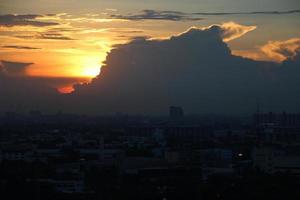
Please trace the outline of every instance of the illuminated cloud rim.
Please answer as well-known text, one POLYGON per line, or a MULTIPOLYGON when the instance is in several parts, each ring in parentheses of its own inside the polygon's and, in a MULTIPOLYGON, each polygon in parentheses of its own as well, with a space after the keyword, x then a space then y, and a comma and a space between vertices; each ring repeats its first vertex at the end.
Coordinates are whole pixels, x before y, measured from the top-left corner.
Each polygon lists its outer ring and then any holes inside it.
MULTIPOLYGON (((247 26, 238 24, 234 22, 225 22, 227 23, 219 24, 212 25, 204 28, 192 27, 188 30, 187 31, 182 33, 183 34, 190 32, 193 30, 198 31, 213 30, 217 31, 219 35, 223 40, 224 42, 228 42, 241 37, 246 34, 252 31, 253 31, 258 27, 254 26, 247 26)), ((180 33, 179 37, 181 35, 180 33)))
POLYGON ((75 86, 75 91, 68 96, 68 102, 80 102, 80 106, 85 104, 83 112, 95 112, 95 108, 102 112, 147 113, 158 113, 166 109, 171 105, 181 105, 187 112, 222 113, 252 112, 258 100, 271 108, 275 108, 279 110, 300 110, 299 102, 300 96, 299 80, 300 68, 296 67, 300 62, 294 59, 280 64, 272 62, 262 62, 233 55, 226 41, 231 41, 242 36, 256 28, 255 26, 248 26, 237 24, 233 22, 228 22, 223 24, 200 28, 194 27, 180 34, 159 40, 143 38, 138 38, 128 43, 117 46, 108 54, 100 75, 89 84, 75 86), (295 91, 292 93, 285 94, 289 90, 295 91))
MULTIPOLYGON (((45 81, 34 80, 30 77, 25 80, 16 80, 15 77, 0 78, 0 106, 0 110, 7 110, 9 105, 19 105, 31 109, 39 105, 39 109, 47 111, 61 110, 68 112, 101 114, 118 112, 134 114, 149 113, 165 113, 170 105, 178 105, 183 107, 187 113, 246 113, 253 112, 257 100, 272 108, 282 111, 296 111, 300 110, 299 102, 300 98, 299 60, 290 59, 282 64, 271 62, 261 62, 233 55, 226 41, 230 41, 243 35, 254 29, 254 27, 241 25, 231 22, 204 28, 192 28, 185 32, 167 39, 158 40, 143 38, 138 38, 126 44, 121 44, 112 49, 108 54, 100 75, 88 84, 79 84, 74 87, 75 91, 70 94, 60 95, 44 87, 45 81)), ((11 68, 4 62, 5 69, 11 68)))
POLYGON ((278 62, 282 62, 287 59, 295 57, 300 51, 300 38, 294 38, 284 41, 271 41, 266 44, 267 45, 262 46, 260 50, 267 55, 270 59, 275 61, 278 62))

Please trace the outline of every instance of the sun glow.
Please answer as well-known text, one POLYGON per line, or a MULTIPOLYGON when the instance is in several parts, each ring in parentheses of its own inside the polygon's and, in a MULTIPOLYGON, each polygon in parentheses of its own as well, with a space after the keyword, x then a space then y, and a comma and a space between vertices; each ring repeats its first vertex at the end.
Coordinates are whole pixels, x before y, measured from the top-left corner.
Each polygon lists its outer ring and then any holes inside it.
POLYGON ((74 91, 74 89, 72 85, 69 86, 61 87, 56 88, 58 89, 56 90, 60 93, 64 94, 68 94, 74 91))
POLYGON ((95 76, 99 75, 101 66, 100 61, 98 57, 86 57, 88 58, 83 58, 81 62, 81 73, 80 71, 81 76, 88 77, 97 77, 95 76))
POLYGON ((88 77, 97 77, 95 76, 99 75, 100 71, 100 66, 86 66, 88 67, 84 67, 82 75, 88 77))

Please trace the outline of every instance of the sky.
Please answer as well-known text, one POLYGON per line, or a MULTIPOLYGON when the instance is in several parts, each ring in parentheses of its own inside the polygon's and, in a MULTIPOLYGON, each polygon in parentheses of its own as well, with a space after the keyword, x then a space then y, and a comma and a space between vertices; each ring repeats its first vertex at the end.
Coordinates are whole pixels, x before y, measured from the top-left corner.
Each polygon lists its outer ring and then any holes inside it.
POLYGON ((27 13, 32 11, 45 13, 52 12, 71 12, 75 13, 86 12, 93 12, 98 11, 104 8, 112 8, 124 11, 129 11, 143 9, 150 9, 177 10, 197 12, 198 11, 239 11, 268 10, 276 10, 281 9, 286 10, 295 9, 300 3, 296 0, 253 0, 251 1, 245 0, 187 0, 183 1, 179 0, 114 0, 88 0, 84 1, 74 0, 27 0, 25 5, 23 0, 9 0, 11 1, 1 0, 2 7, 8 12, 14 12, 27 13))
MULTIPOLYGON (((190 31, 192 27, 200 32, 204 32, 216 26, 221 30, 217 35, 228 48, 222 53, 229 53, 233 56, 261 63, 261 61, 271 63, 276 67, 283 65, 286 61, 297 56, 300 45, 300 4, 298 0, 184 0, 113 0, 27 0, 25 4, 23 0, 0 0, 0 74, 4 83, 8 84, 7 79, 13 80, 13 83, 21 82, 25 80, 26 84, 19 86, 14 85, 16 90, 30 82, 40 85, 40 88, 31 88, 34 92, 44 87, 53 89, 55 96, 81 96, 82 87, 89 88, 99 79, 105 79, 102 70, 118 63, 125 66, 130 63, 124 53, 116 57, 113 52, 129 46, 134 42, 150 42, 149 46, 158 41, 166 42, 177 36, 181 36, 190 31), (111 61, 112 57, 115 61, 111 61)), ((147 54, 139 56, 146 61, 151 56, 147 54)), ((161 59, 152 52, 154 57, 149 62, 161 59)), ((167 67, 159 63, 152 63, 163 68, 167 67)), ((91 93, 97 93, 102 89, 98 88, 91 93)), ((121 78, 110 84, 117 84, 121 78)), ((18 95, 14 94, 12 98, 18 99, 18 95)), ((124 74, 134 70, 130 68, 124 74)), ((17 103, 9 107, 16 107, 17 103)), ((168 59, 174 59, 167 55, 168 59)), ((143 61, 141 65, 147 65, 143 61)), ((44 104, 44 100, 38 104, 44 104)), ((108 88, 112 90, 117 88, 108 88)))

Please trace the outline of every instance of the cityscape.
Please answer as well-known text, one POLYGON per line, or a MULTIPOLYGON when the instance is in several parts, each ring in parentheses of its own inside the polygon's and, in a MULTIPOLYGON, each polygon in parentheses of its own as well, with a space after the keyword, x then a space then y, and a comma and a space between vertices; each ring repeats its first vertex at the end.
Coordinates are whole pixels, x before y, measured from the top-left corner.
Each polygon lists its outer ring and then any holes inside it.
POLYGON ((95 0, 0 0, 0 200, 300 200, 300 0, 95 0))
POLYGON ((227 116, 185 116, 183 108, 171 106, 168 115, 160 117, 133 116, 118 114, 110 116, 92 117, 59 113, 55 115, 45 115, 38 111, 33 111, 27 114, 7 113, 1 118, 0 125, 0 173, 0 193, 7 199, 149 199, 281 199, 298 199, 300 194, 298 188, 300 181, 300 115, 289 113, 262 113, 258 112, 249 117, 227 116))

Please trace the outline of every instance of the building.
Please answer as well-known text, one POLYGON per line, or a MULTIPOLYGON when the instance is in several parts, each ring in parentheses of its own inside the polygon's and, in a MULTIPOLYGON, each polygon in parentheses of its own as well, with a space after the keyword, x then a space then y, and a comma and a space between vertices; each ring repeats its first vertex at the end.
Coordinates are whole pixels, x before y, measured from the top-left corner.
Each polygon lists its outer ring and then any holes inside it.
POLYGON ((34 153, 30 147, 24 146, 20 146, 16 147, 12 147, 4 148, 1 150, 1 156, 0 156, 2 160, 15 161, 24 161, 29 162, 34 160, 34 153))
POLYGON ((271 147, 258 147, 254 148, 253 155, 253 163, 255 168, 257 168, 262 171, 268 173, 287 172, 295 174, 300 174, 300 161, 299 148, 297 149, 273 147, 275 146, 271 147))
POLYGON ((300 124, 300 114, 296 113, 285 113, 287 112, 280 113, 276 113, 271 112, 267 113, 256 113, 254 116, 254 120, 256 125, 261 127, 262 126, 287 126, 289 127, 294 126, 292 127, 298 126, 299 128, 300 124))

